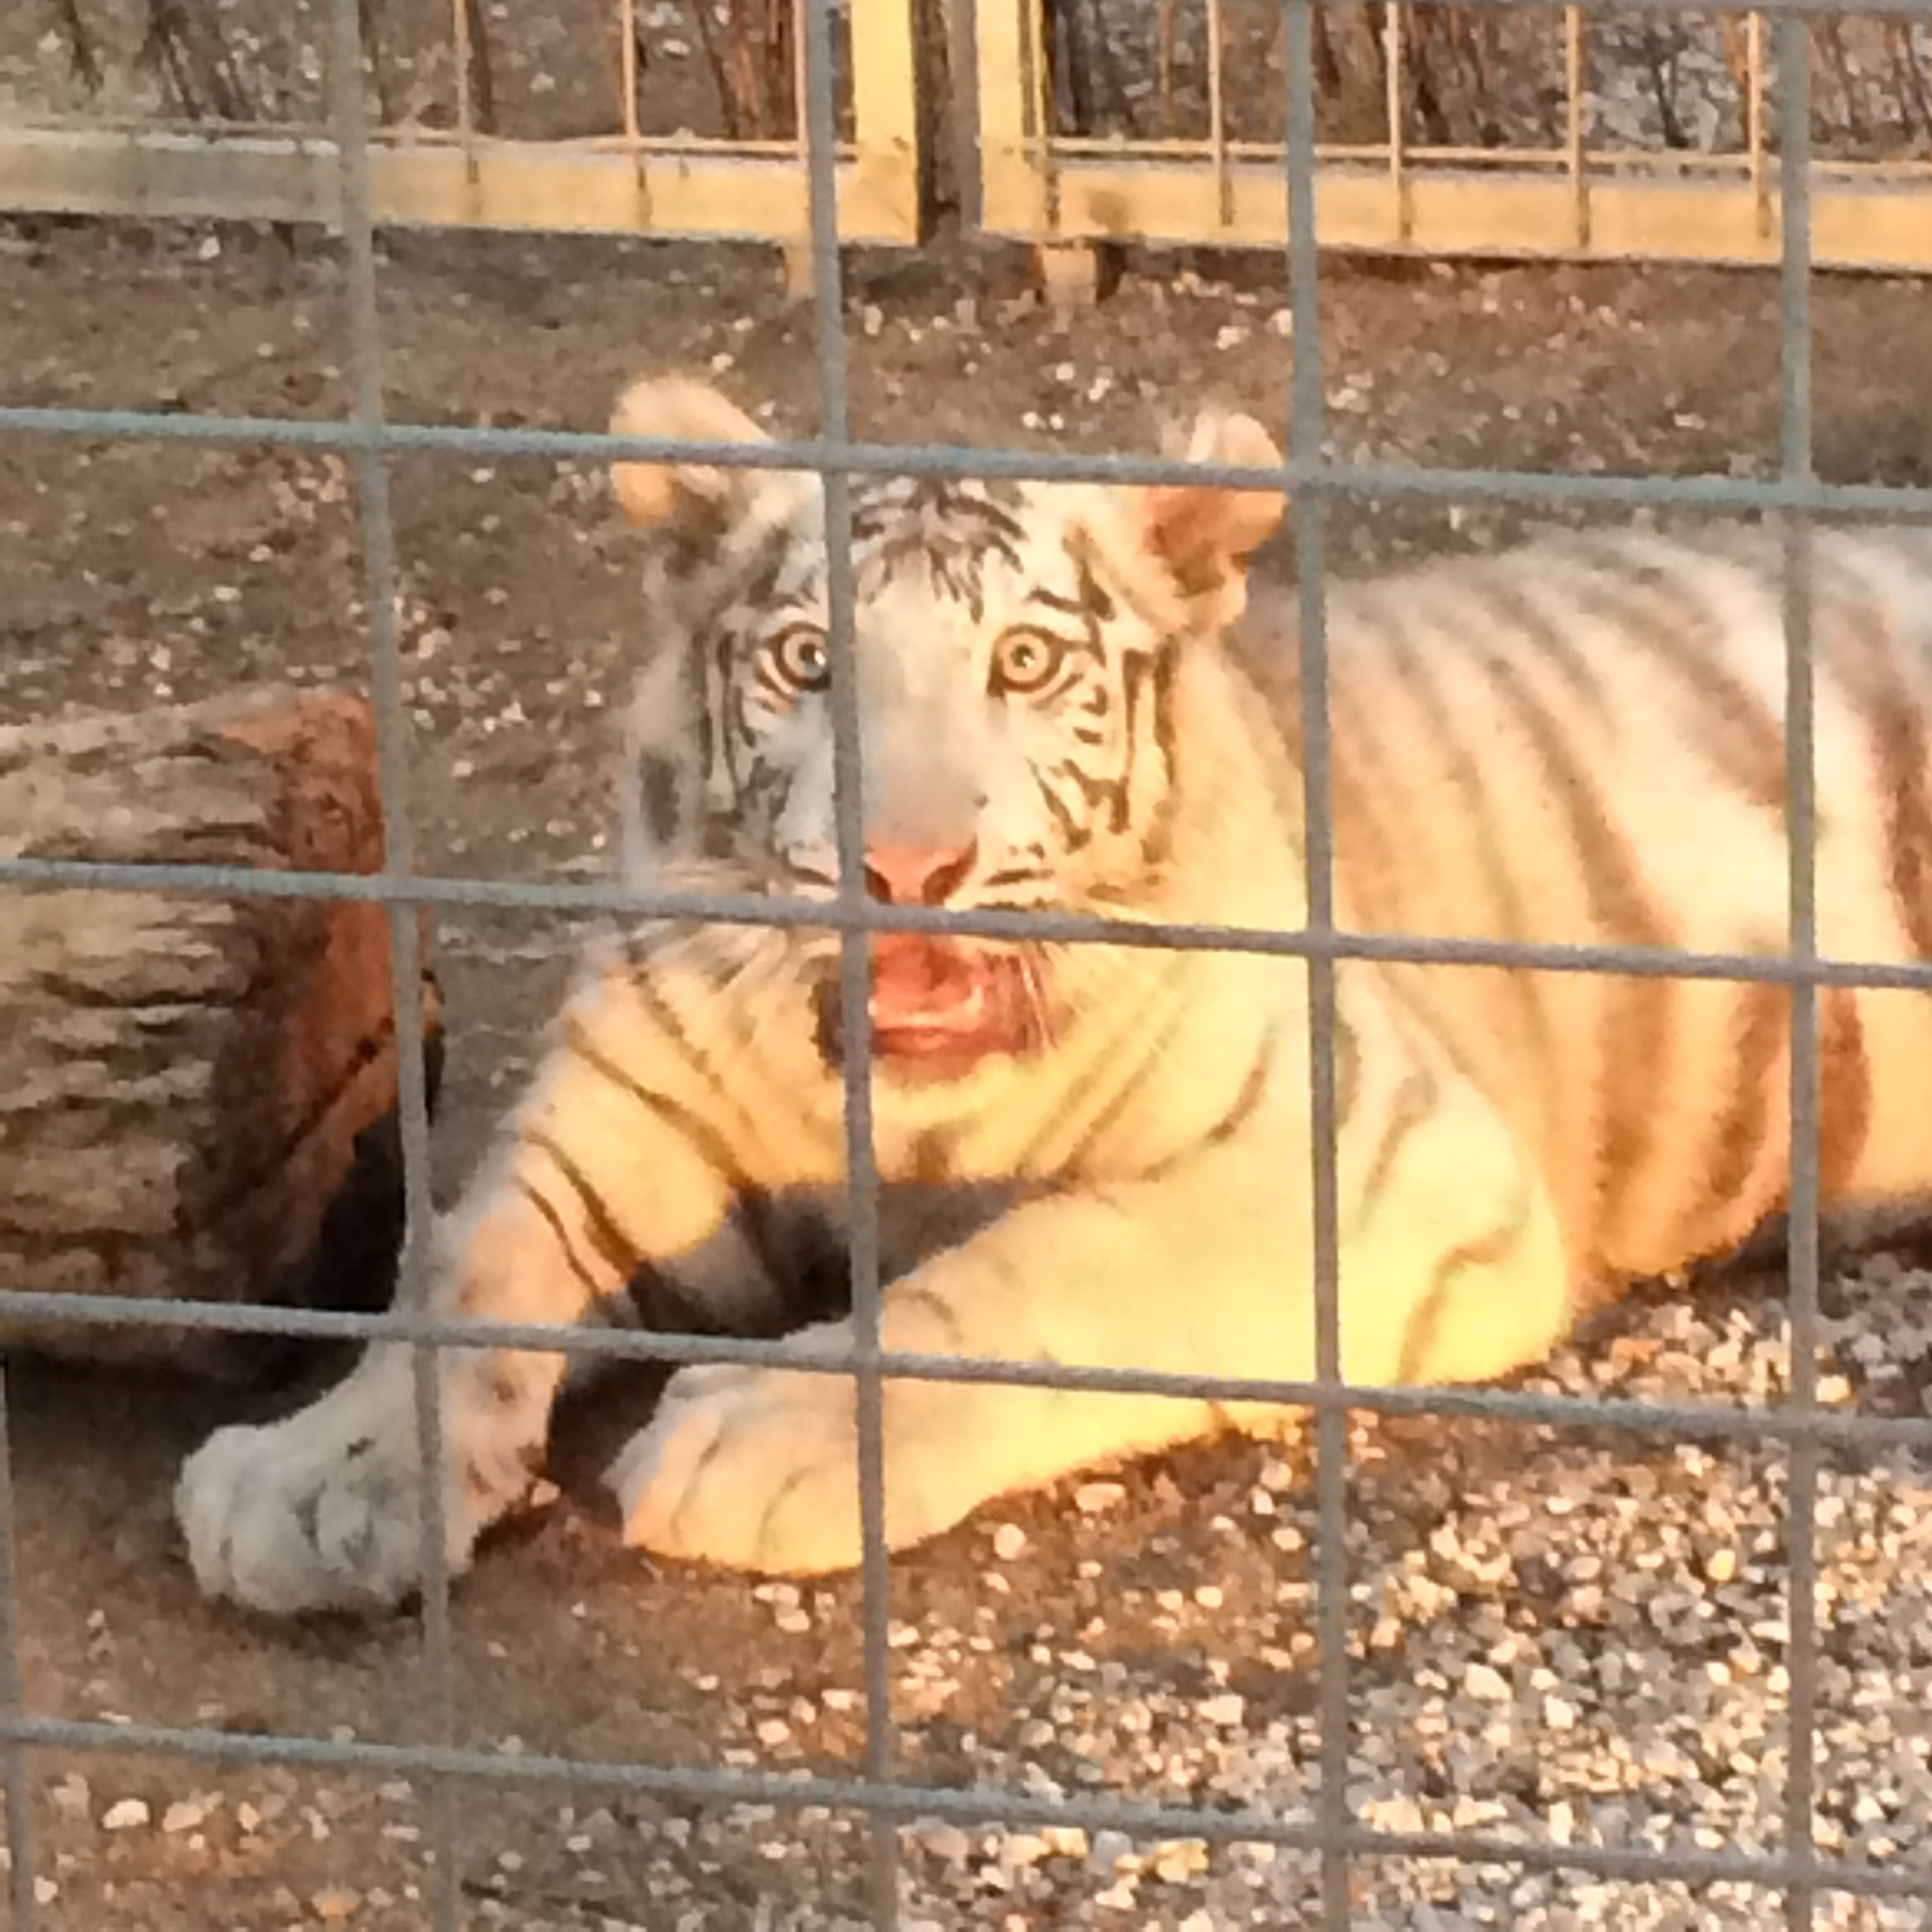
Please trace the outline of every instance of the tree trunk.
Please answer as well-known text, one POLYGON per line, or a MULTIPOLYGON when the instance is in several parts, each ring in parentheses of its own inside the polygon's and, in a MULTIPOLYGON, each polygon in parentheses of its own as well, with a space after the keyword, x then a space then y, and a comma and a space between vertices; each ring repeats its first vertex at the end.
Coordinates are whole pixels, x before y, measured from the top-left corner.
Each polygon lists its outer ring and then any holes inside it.
MULTIPOLYGON (((232 1375, 261 1361, 260 1345, 178 1330, 6 1320, 9 1289, 220 1301, 376 1305, 388 1294, 401 1218, 395 1123, 397 1064, 387 915, 379 905, 316 899, 211 898, 10 885, 0 888, 0 1342, 101 1360, 157 1362, 232 1375)), ((0 852, 9 856, 372 872, 383 856, 373 724, 367 705, 347 694, 273 691, 242 701, 0 729, 0 852)), ((435 1033, 433 986, 425 978, 425 1013, 435 1033)))

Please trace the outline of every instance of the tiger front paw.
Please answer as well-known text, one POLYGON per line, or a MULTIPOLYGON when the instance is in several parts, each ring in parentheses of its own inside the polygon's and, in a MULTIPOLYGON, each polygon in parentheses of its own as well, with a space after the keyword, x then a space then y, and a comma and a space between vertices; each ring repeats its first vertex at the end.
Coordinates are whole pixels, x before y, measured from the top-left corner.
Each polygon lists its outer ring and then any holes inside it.
MULTIPOLYGON (((305 1409, 276 1425, 221 1428, 185 1462, 177 1487, 176 1510, 194 1574, 204 1593, 277 1616, 320 1610, 373 1612, 395 1607, 419 1586, 422 1578, 421 1470, 409 1355, 374 1352, 341 1385, 305 1409)), ((451 1576, 463 1571, 481 1529, 517 1500, 507 1483, 482 1481, 477 1458, 463 1451, 459 1419, 445 1415, 444 1558, 451 1576)))
MULTIPOLYGON (((625 1447, 605 1477, 622 1509, 626 1542, 661 1555, 757 1571, 806 1575, 856 1566, 861 1555, 856 1450, 855 1383, 851 1376, 714 1365, 684 1368, 671 1378, 653 1421, 625 1447)), ((833 1323, 792 1339, 848 1345, 847 1325, 833 1323)))

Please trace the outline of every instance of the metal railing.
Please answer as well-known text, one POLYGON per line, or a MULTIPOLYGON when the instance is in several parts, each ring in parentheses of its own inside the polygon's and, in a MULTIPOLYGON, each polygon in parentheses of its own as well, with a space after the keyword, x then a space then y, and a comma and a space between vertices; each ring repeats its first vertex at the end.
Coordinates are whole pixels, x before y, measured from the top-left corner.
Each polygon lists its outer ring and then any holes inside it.
MULTIPOLYGON (((1313 17, 1323 83, 1317 103, 1314 210, 1324 246, 1432 254, 1671 260, 1773 264, 1780 256, 1780 196, 1792 155, 1765 12, 1393 1, 1322 6, 1313 17)), ((1267 0, 1166 0, 1102 50, 1067 44, 1084 0, 977 0, 983 223, 990 231, 1044 244, 1123 242, 1280 248, 1289 228, 1279 78, 1283 60, 1278 9, 1267 0), (1101 61, 1110 84, 1068 80, 1101 61)), ((1923 271, 1932 261, 1932 32, 1921 17, 1829 2, 1811 8, 1806 56, 1811 259, 1822 266, 1923 271)))
MULTIPOLYGON (((498 57, 544 26, 568 36, 546 65, 526 77, 520 98, 493 71, 477 0, 384 9, 382 17, 399 34, 416 84, 396 99, 369 47, 359 42, 353 68, 330 40, 327 6, 313 0, 268 5, 256 26, 260 75, 190 91, 185 80, 154 98, 97 84, 93 99, 49 87, 0 114, 0 211, 345 223, 340 120, 330 105, 350 92, 373 94, 374 113, 364 113, 369 219, 386 224, 759 239, 803 248, 811 230, 802 94, 804 0, 790 0, 791 72, 769 74, 771 49, 758 68, 762 91, 741 78, 706 0, 688 0, 683 40, 657 36, 657 68, 643 72, 644 22, 638 0, 596 0, 567 23, 522 13, 498 57), (339 84, 346 73, 364 77, 362 89, 339 84)), ((912 243, 920 234, 919 108, 915 82, 914 0, 844 0, 839 28, 835 174, 841 238, 848 242, 912 243)))
MULTIPOLYGON (((374 230, 381 208, 360 91, 343 89, 331 140, 353 296, 356 402, 346 418, 324 423, 54 408, 0 407, 0 435, 325 447, 349 459, 359 498, 388 850, 377 876, 11 860, 0 863, 0 886, 366 898, 390 909, 399 1039, 420 1039, 417 909, 510 906, 838 929, 853 1025, 847 1089, 858 1344, 848 1361, 797 1354, 783 1343, 469 1324, 428 1316, 422 1245, 410 1245, 396 1312, 387 1316, 23 1294, 23 1315, 298 1335, 401 1338, 415 1346, 424 1466, 437 1466, 437 1351, 481 1340, 635 1359, 781 1362, 858 1379, 863 1544, 865 1749, 859 1775, 805 1777, 475 1751, 454 1742, 449 1605, 436 1482, 425 1485, 423 1629, 439 1734, 421 1746, 92 1721, 29 1711, 15 1651, 10 1476, 0 1452, 0 1715, 16 1932, 31 1932, 39 1916, 22 1754, 81 1750, 410 1774, 439 1792, 429 1913, 440 1932, 463 1923, 451 1795, 474 1781, 555 1792, 635 1790, 713 1801, 852 1807, 873 1820, 871 1908, 879 1927, 899 1923, 897 1828, 912 1818, 1058 1825, 1287 1846, 1320 1859, 1322 1926, 1347 1926, 1355 1862, 1400 1855, 1637 1880, 1742 1882, 1780 1892, 1788 1926, 1810 1926, 1821 1893, 1925 1900, 1932 1875, 1908 1864, 1825 1859, 1814 1840, 1812 1771, 1817 1703, 1814 1497, 1826 1449, 1932 1448, 1932 1420, 1844 1415, 1818 1400, 1818 988, 1847 985, 1932 989, 1932 963, 1881 967, 1818 957, 1815 938, 1808 524, 1829 512, 1932 515, 1932 491, 1824 485, 1811 473, 1810 146, 1807 34, 1795 10, 1778 14, 1774 36, 1782 167, 1783 424, 1780 475, 1762 481, 1421 470, 1346 462, 1325 451, 1318 242, 1327 216, 1316 156, 1312 8, 1283 0, 1283 177, 1292 304, 1294 409, 1286 462, 1266 472, 1141 459, 853 443, 848 427, 831 12, 814 0, 802 42, 811 234, 820 334, 822 434, 769 447, 391 423, 385 413, 374 230), (1791 876, 1789 951, 1779 957, 1354 934, 1335 923, 1326 683, 1324 520, 1332 504, 1358 495, 1742 510, 1773 515, 1786 530, 1791 876), (879 906, 862 893, 857 716, 848 657, 853 598, 847 479, 855 473, 905 473, 1286 485, 1299 564, 1310 914, 1305 928, 1270 932, 879 906), (1335 1205, 1334 968, 1352 957, 1756 981, 1787 987, 1792 1009, 1790 1393, 1762 1410, 1458 1389, 1354 1389, 1340 1380, 1335 1205), (886 1354, 878 1343, 881 1290, 870 1127, 866 934, 906 930, 1046 935, 1073 942, 1238 948, 1307 960, 1310 971, 1318 1362, 1314 1380, 1290 1383, 886 1354), (828 493, 842 893, 835 904, 425 875, 411 833, 411 736, 395 627, 388 465, 399 453, 429 449, 478 455, 673 459, 818 472, 828 493), (1349 1805, 1346 1424, 1350 1412, 1511 1418, 1566 1427, 1781 1442, 1790 1453, 1788 1766, 1782 1847, 1775 1855, 1526 1841, 1505 1833, 1370 1829, 1349 1805), (1222 1809, 935 1786, 897 1769, 891 1706, 879 1390, 887 1375, 1305 1403, 1316 1412, 1320 1798, 1312 1822, 1249 1807, 1222 1809)), ((402 1054, 400 1103, 408 1207, 418 1227, 429 1215, 429 1127, 421 1061, 402 1054)), ((336 59, 354 72, 361 58, 356 0, 333 0, 336 59)))

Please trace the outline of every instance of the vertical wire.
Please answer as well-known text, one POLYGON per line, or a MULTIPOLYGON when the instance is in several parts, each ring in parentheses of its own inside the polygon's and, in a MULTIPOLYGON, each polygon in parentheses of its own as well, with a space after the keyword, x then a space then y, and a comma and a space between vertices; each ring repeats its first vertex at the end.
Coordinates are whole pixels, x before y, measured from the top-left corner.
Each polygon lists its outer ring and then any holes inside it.
POLYGON ((32 1932, 38 1917, 32 1827, 27 1790, 28 1758, 15 1728, 27 1716, 18 1637, 19 1604, 16 1541, 17 1530, 17 1503, 13 1473, 9 1387, 9 1357, 0 1351, 0 1775, 6 1780, 5 1824, 9 1859, 12 1932, 32 1932))
POLYGON ((467 173, 474 180, 476 167, 471 75, 472 48, 467 0, 450 0, 459 134, 467 173))
MULTIPOLYGON (((393 526, 388 464, 380 442, 385 412, 361 42, 356 0, 335 0, 336 98, 334 114, 340 159, 351 359, 354 384, 354 422, 366 437, 354 454, 369 621, 385 877, 406 880, 416 873, 410 742, 395 619, 393 526)), ((403 900, 388 904, 406 1230, 398 1268, 396 1305, 424 1312, 428 1305, 429 1238, 433 1214, 429 1177, 429 1129, 422 1057, 421 919, 420 908, 403 900)), ((443 1433, 437 1344, 421 1339, 410 1344, 419 1458, 422 1619, 432 1741, 446 1746, 455 1738, 443 1481, 443 1433)), ((436 1932, 456 1932, 460 1917, 453 1792, 442 1780, 429 1780, 436 1871, 432 1889, 436 1932)))
POLYGON ((309 43, 309 35, 303 31, 305 26, 313 29, 307 17, 309 10, 305 0, 291 0, 283 13, 281 32, 279 37, 281 71, 285 77, 283 119, 309 130, 321 117, 313 112, 313 103, 305 102, 301 92, 301 49, 309 43))
MULTIPOLYGON (((1347 1772, 1351 1718, 1347 1678, 1346 1479, 1347 1411, 1325 1406, 1316 1417, 1320 1778, 1316 1814, 1321 1862, 1322 1926, 1342 1932, 1350 1923, 1347 1772)), ((1306 476, 1322 455, 1325 405, 1316 230, 1311 0, 1284 0, 1290 294, 1293 343, 1290 452, 1306 476)), ((1298 597, 1308 928, 1312 934, 1333 931, 1332 830, 1324 569, 1324 498, 1305 489, 1291 502, 1298 597)), ((1312 1239, 1317 1381, 1332 1386, 1342 1382, 1336 1166, 1335 960, 1320 953, 1309 957, 1312 1239)))
POLYGON ((1020 0, 1022 21, 1020 42, 1021 89, 1025 114, 1024 139, 1042 188, 1043 239, 1058 234, 1061 211, 1059 155, 1056 142, 1058 75, 1047 57, 1046 11, 1049 0, 1020 0))
MULTIPOLYGON (((869 1780, 892 1782, 894 1743, 890 1679, 889 1559, 884 1531, 882 1383, 879 1369, 881 1286, 871 1089, 871 935, 855 926, 841 933, 841 991, 844 1046, 844 1079, 861 1553, 863 1665, 867 1697, 865 1765, 869 1780)), ((849 440, 849 417, 839 235, 830 0, 805 0, 805 99, 811 249, 818 334, 822 436, 837 445, 849 440)), ((849 473, 833 469, 822 477, 834 749, 834 804, 841 900, 848 908, 865 908, 863 796, 853 630, 854 593, 849 473)), ((897 1823, 876 1814, 868 1822, 873 1919, 878 1932, 892 1932, 898 1923, 899 1837, 897 1823)))
POLYGON ((1390 0, 1385 7, 1383 27, 1386 78, 1385 111, 1389 143, 1389 161, 1391 183, 1395 198, 1398 241, 1406 245, 1413 238, 1412 198, 1410 189, 1406 110, 1406 0, 1390 0))
MULTIPOLYGON (((811 80, 809 69, 811 24, 807 17, 812 0, 792 0, 794 50, 793 72, 795 132, 799 163, 807 170, 808 181, 813 135, 807 109, 811 80)), ((709 0, 695 0, 695 4, 709 4, 709 0)))
MULTIPOLYGON (((620 51, 620 122, 627 154, 635 168, 639 163, 638 76, 635 0, 619 0, 620 51)), ((698 4, 708 4, 710 0, 698 0, 698 4)))
POLYGON ((1769 234, 1770 208, 1765 147, 1764 84, 1764 17, 1754 10, 1746 17, 1747 95, 1745 103, 1745 132, 1748 156, 1748 173, 1758 233, 1769 234))
MULTIPOLYGON (((1784 14, 1777 25, 1782 230, 1780 293, 1780 472, 1786 480, 1809 481, 1812 464, 1809 32, 1803 17, 1784 14)), ((1786 659, 1787 806, 1790 953, 1800 963, 1817 959, 1812 527, 1802 516, 1780 518, 1786 659)), ((1816 1407, 1818 1339, 1819 1053, 1817 985, 1800 979, 1791 987, 1791 1196, 1788 1219, 1789 1406, 1803 1412, 1816 1407)), ((1817 1690, 1816 1496, 1820 1458, 1817 1442, 1807 1437, 1791 1443, 1788 1474, 1788 1777, 1784 1821, 1787 1855, 1807 1874, 1815 1855, 1814 1810, 1817 1690)), ((1809 1875, 1794 1880, 1786 1893, 1784 1917, 1788 1932, 1810 1932, 1817 1889, 1809 1875)))
POLYGON ((1223 0, 1207 0, 1207 77, 1210 122, 1209 138, 1215 187, 1217 225, 1225 230, 1232 222, 1232 193, 1228 159, 1225 92, 1225 62, 1223 0))
POLYGON ((1588 247, 1590 238, 1590 206, 1586 161, 1584 99, 1586 89, 1585 21, 1582 7, 1574 5, 1565 8, 1566 123, 1566 158, 1572 195, 1572 239, 1579 251, 1588 247))

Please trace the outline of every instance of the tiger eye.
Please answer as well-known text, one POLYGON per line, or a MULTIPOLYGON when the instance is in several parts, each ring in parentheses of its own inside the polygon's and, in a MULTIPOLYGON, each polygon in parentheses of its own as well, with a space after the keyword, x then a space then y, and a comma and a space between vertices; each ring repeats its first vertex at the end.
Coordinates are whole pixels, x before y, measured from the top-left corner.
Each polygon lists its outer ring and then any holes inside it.
POLYGON ((829 657, 825 635, 814 627, 798 624, 781 633, 766 646, 767 659, 775 675, 785 684, 799 692, 822 692, 829 687, 829 657))
POLYGON ((1068 647, 1064 642, 1044 631, 1024 627, 1009 631, 999 638, 994 652, 991 683, 995 693, 1024 695, 1039 691, 1052 681, 1064 661, 1068 647))

